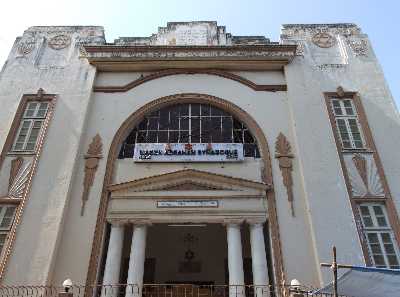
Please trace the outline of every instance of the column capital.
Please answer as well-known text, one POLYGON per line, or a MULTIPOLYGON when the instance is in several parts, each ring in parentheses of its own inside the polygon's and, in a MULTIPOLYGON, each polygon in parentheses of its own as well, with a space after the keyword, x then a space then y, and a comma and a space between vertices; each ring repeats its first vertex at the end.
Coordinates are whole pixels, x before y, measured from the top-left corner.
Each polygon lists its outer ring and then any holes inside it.
POLYGON ((129 223, 127 219, 108 219, 107 221, 114 227, 121 227, 127 225, 129 223))
POLYGON ((266 218, 248 218, 247 220, 246 218, 246 223, 250 225, 251 226, 261 225, 262 227, 265 224, 266 220, 266 218))
POLYGON ((233 218, 229 219, 224 219, 222 224, 225 226, 240 226, 244 221, 244 219, 240 218, 233 218))
POLYGON ((147 219, 129 219, 129 223, 135 226, 151 226, 152 224, 151 220, 147 219))

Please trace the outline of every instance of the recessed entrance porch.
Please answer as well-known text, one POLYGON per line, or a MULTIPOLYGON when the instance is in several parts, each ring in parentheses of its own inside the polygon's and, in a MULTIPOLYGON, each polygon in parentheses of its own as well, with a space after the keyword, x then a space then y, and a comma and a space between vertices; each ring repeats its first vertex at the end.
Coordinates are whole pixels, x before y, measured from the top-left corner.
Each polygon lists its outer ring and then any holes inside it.
POLYGON ((269 296, 269 281, 272 270, 270 256, 268 234, 261 223, 242 224, 238 221, 227 221, 226 224, 184 223, 171 223, 148 225, 127 225, 123 228, 123 237, 116 238, 115 234, 121 232, 121 224, 114 224, 111 229, 109 248, 105 270, 103 283, 111 285, 110 272, 118 272, 111 266, 112 256, 117 265, 119 255, 115 253, 116 245, 121 244, 119 284, 129 284, 118 289, 120 296, 144 296, 159 297, 232 296, 251 296, 255 293, 259 296, 269 296), (253 284, 258 285, 255 292, 253 284))
MULTIPOLYGON (((269 285, 272 273, 269 256, 269 236, 265 223, 267 218, 266 201, 267 184, 196 170, 183 170, 161 175, 110 186, 111 194, 107 216, 110 228, 104 265, 103 284, 110 285, 121 283, 131 286, 125 290, 125 297, 138 297, 144 294, 153 294, 154 290, 163 290, 172 294, 167 296, 182 296, 176 290, 203 289, 217 286, 225 291, 226 285, 228 294, 237 297, 245 296, 245 284, 256 285, 261 288, 269 285)), ((263 292, 259 297, 268 295, 263 292)))

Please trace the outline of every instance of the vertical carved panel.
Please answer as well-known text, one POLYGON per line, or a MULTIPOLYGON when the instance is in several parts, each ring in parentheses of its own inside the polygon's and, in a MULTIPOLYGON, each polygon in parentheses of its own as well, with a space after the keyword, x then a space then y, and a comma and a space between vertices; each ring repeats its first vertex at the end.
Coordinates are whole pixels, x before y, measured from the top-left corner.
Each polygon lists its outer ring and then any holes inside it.
POLYGON ((23 163, 23 158, 21 157, 17 157, 11 161, 11 165, 9 178, 9 182, 8 191, 10 191, 10 189, 16 176, 20 169, 23 163))
POLYGON ((362 180, 367 191, 367 194, 369 194, 368 176, 367 169, 367 162, 365 158, 361 155, 359 154, 355 154, 352 159, 355 166, 362 180))
POLYGON ((86 158, 85 164, 83 186, 82 201, 81 216, 83 216, 86 202, 87 202, 90 190, 93 184, 96 171, 98 167, 99 161, 102 157, 102 142, 101 138, 98 133, 92 140, 90 144, 86 155, 85 156, 85 160, 86 158))
POLYGON ((24 166, 22 158, 18 158, 13 160, 11 164, 10 177, 11 179, 11 174, 13 174, 12 182, 10 184, 8 192, 8 198, 20 199, 23 198, 28 180, 31 167, 31 162, 27 162, 24 166))
POLYGON ((278 160, 282 175, 283 183, 286 188, 289 204, 290 202, 291 212, 292 216, 295 216, 294 208, 293 187, 292 171, 293 169, 292 160, 293 156, 291 153, 291 148, 290 144, 284 134, 280 133, 277 138, 275 145, 275 156, 278 160))

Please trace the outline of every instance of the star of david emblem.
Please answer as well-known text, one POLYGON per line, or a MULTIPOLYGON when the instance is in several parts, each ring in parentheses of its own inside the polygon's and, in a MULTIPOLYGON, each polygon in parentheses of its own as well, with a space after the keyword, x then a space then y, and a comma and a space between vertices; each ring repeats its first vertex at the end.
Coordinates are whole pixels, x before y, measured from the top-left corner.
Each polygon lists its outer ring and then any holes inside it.
POLYGON ((328 48, 332 47, 335 43, 335 38, 331 35, 329 33, 323 32, 318 32, 320 33, 316 33, 312 38, 312 42, 319 47, 324 48, 328 48))
POLYGON ((66 35, 58 35, 51 38, 48 43, 49 47, 50 47, 55 50, 58 50, 63 49, 69 46, 71 41, 70 37, 66 35))

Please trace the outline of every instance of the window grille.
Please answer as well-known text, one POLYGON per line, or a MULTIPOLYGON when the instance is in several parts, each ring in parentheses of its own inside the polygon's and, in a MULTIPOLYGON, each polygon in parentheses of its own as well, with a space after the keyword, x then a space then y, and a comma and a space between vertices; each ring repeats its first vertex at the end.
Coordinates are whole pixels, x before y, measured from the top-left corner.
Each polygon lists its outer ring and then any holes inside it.
POLYGON ((29 101, 27 104, 23 114, 17 135, 12 150, 15 151, 23 151, 30 152, 34 151, 36 146, 37 140, 41 130, 44 121, 48 112, 49 102, 29 101))
POLYGON ((346 149, 357 149, 364 148, 364 143, 359 124, 357 116, 353 103, 351 99, 346 99, 342 100, 336 99, 331 99, 332 107, 335 118, 336 124, 343 148, 346 149))
POLYGON ((375 203, 361 203, 359 207, 363 228, 364 235, 367 242, 371 259, 374 265, 378 268, 385 268, 400 269, 399 260, 399 253, 393 233, 389 223, 385 206, 383 204, 375 203))
POLYGON ((260 156, 256 141, 247 127, 243 123, 224 111, 211 105, 205 104, 179 104, 163 108, 146 115, 142 121, 135 127, 125 140, 120 151, 119 158, 129 158, 133 157, 135 143, 244 143, 244 156, 259 158, 260 156))

